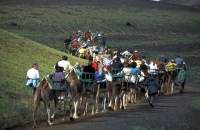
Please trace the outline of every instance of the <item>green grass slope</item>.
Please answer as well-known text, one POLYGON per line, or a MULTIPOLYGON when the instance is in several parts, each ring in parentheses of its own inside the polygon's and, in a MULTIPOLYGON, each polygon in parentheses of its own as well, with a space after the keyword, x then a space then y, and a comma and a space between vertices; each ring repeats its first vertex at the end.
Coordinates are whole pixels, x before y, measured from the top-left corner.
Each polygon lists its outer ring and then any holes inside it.
POLYGON ((136 4, 128 2, 121 4, 115 7, 110 7, 107 5, 100 5, 104 3, 92 3, 90 7, 87 4, 83 6, 79 6, 65 5, 67 6, 53 4, 51 5, 34 5, 36 6, 18 5, 13 4, 7 5, 1 5, 0 18, 1 22, 0 24, 0 28, 35 41, 60 50, 64 51, 63 40, 71 35, 75 34, 79 30, 85 33, 88 29, 92 29, 93 32, 102 31, 108 35, 108 46, 115 47, 120 44, 113 44, 117 41, 118 43, 126 41, 126 45, 133 45, 136 41, 138 45, 139 44, 146 44, 146 41, 150 41, 158 43, 166 43, 173 42, 174 38, 179 40, 186 39, 186 43, 189 39, 190 40, 199 42, 200 28, 199 24, 200 22, 200 12, 196 11, 192 12, 185 10, 178 10, 174 11, 175 7, 171 7, 169 4, 165 4, 160 2, 142 2, 145 6, 140 8, 133 6, 136 4), (14 22, 20 26, 13 26, 9 23, 14 22), (130 27, 125 25, 129 21, 133 26, 130 27), (156 6, 155 8, 150 8, 146 4, 151 4, 152 6, 156 6), (122 40, 118 36, 129 36, 122 40), (142 36, 142 37, 135 39, 134 35, 135 36, 142 36), (115 38, 111 39, 110 40, 110 36, 116 36, 115 38), (156 8, 157 6, 160 7, 161 9, 156 8))
POLYGON ((0 104, 1 102, 0 109, 0 123, 1 129, 3 129, 11 126, 20 125, 27 123, 32 121, 33 99, 33 95, 31 95, 31 89, 29 89, 25 86, 26 82, 26 74, 28 69, 31 68, 32 63, 37 62, 39 65, 40 78, 44 77, 46 72, 55 72, 53 67, 56 62, 61 59, 61 55, 67 55, 72 65, 78 60, 81 64, 86 64, 86 61, 82 59, 68 55, 64 53, 43 45, 37 43, 32 41, 0 29, 0 53, 1 57, 0 62, 0 104))

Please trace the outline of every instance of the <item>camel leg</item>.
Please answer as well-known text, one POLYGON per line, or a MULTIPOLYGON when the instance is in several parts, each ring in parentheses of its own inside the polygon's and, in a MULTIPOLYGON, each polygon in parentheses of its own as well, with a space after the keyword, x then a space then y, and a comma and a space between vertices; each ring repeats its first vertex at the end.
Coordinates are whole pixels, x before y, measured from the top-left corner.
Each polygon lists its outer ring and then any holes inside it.
POLYGON ((34 106, 33 119, 34 123, 33 128, 34 128, 38 127, 36 125, 36 114, 38 107, 37 103, 36 105, 35 103, 34 106))
POLYGON ((84 114, 83 115, 87 116, 87 112, 88 102, 88 95, 86 93, 83 98, 84 98, 84 114))
POLYGON ((88 106, 88 100, 85 105, 85 116, 87 116, 88 106))
POLYGON ((159 91, 159 96, 163 95, 164 89, 164 83, 162 81, 161 86, 161 87, 159 91))
POLYGON ((138 91, 138 94, 140 100, 141 98, 141 87, 139 87, 137 91, 138 91))
POLYGON ((134 103, 136 103, 136 101, 137 95, 136 90, 134 90, 134 103))
POLYGON ((73 118, 77 119, 78 117, 77 112, 78 104, 78 100, 75 100, 74 103, 74 113, 73 118))
POLYGON ((66 104, 66 101, 64 101, 64 112, 63 121, 66 120, 66 106, 65 108, 66 104))
POLYGON ((174 86, 174 81, 171 85, 171 92, 169 93, 173 94, 174 86))
POLYGON ((124 107, 127 107, 128 105, 128 101, 127 92, 126 92, 123 97, 124 103, 124 107))
POLYGON ((106 112, 106 95, 104 91, 103 96, 103 108, 102 112, 106 112))
POLYGON ((48 125, 53 125, 53 123, 51 123, 50 118, 50 102, 46 103, 44 103, 44 106, 46 110, 47 114, 47 119, 46 120, 48 125))
POLYGON ((99 102, 98 104, 99 100, 99 95, 100 85, 97 86, 97 92, 95 96, 94 94, 96 101, 95 105, 96 107, 96 113, 99 113, 98 106, 99 102))
POLYGON ((133 103, 134 101, 134 89, 132 87, 130 90, 130 102, 133 103))
POLYGON ((126 94, 124 92, 122 99, 123 97, 122 102, 123 100, 123 106, 125 110, 126 105, 127 107, 126 100, 126 94))
POLYGON ((108 101, 109 103, 110 101, 110 93, 109 89, 107 93, 108 101))
POLYGON ((145 93, 145 98, 148 99, 149 98, 148 91, 147 89, 145 93))
POLYGON ((108 106, 111 107, 112 107, 113 96, 110 96, 110 101, 108 106))
POLYGON ((167 83, 167 94, 169 94, 169 90, 172 78, 171 76, 170 76, 167 83))
POLYGON ((124 91, 123 89, 119 95, 119 98, 120 102, 119 103, 119 107, 120 109, 124 109, 124 105, 123 100, 124 91))
POLYGON ((57 108, 58 104, 58 100, 56 98, 54 101, 55 106, 53 116, 52 114, 51 118, 54 119, 55 115, 56 114, 58 109, 57 108))
POLYGON ((72 111, 72 102, 74 101, 70 100, 69 103, 70 115, 70 120, 73 120, 72 111))
POLYGON ((114 111, 117 110, 118 102, 118 96, 115 96, 114 100, 115 98, 114 107, 114 111))

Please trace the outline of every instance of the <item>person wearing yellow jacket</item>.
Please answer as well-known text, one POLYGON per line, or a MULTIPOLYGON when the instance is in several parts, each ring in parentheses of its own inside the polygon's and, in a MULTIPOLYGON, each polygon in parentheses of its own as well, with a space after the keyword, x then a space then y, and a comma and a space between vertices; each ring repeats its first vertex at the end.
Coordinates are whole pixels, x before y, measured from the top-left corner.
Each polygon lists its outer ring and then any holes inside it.
POLYGON ((175 70, 177 65, 174 61, 175 60, 170 60, 166 66, 165 67, 167 71, 175 70))

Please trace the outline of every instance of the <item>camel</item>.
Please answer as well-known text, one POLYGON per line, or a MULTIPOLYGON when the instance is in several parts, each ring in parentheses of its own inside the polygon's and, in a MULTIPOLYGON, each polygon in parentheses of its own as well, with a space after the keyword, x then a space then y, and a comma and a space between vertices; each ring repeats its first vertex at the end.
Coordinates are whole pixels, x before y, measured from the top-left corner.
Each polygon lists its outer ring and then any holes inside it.
POLYGON ((70 120, 77 119, 78 117, 78 103, 82 95, 82 85, 80 81, 75 68, 73 68, 67 76, 66 74, 66 78, 68 82, 70 85, 70 92, 72 97, 71 98, 69 102, 70 114, 70 120), (73 115, 72 109, 72 105, 74 105, 74 113, 73 115))
POLYGON ((160 87, 159 93, 159 97, 160 96, 164 94, 164 87, 166 83, 167 79, 167 71, 165 69, 165 64, 157 59, 155 62, 156 65, 157 63, 158 71, 158 79, 160 87))
POLYGON ((167 71, 167 92, 165 93, 170 94, 174 93, 173 92, 173 91, 175 80, 177 76, 177 72, 175 71, 167 71))
POLYGON ((122 69, 113 69, 112 68, 111 73, 109 72, 111 71, 107 70, 110 76, 111 74, 112 76, 113 79, 112 82, 108 82, 108 96, 109 100, 108 98, 109 103, 108 107, 113 110, 115 111, 116 110, 121 107, 121 110, 123 106, 120 105, 119 107, 119 104, 123 104, 124 103, 120 103, 124 101, 123 100, 124 91, 122 91, 122 81, 123 83, 122 77, 123 79, 122 75, 115 75, 120 72, 121 72, 120 70, 122 69), (120 102, 118 102, 119 100, 120 102))
POLYGON ((72 55, 77 56, 77 49, 81 46, 77 43, 73 43, 72 45, 72 43, 68 45, 67 48, 68 54, 72 55))
POLYGON ((120 106, 121 108, 122 110, 122 106, 121 106, 118 105, 122 103, 119 103, 122 102, 123 95, 122 86, 121 80, 122 79, 118 78, 116 79, 115 79, 111 82, 109 82, 110 85, 108 87, 109 97, 108 95, 109 99, 109 103, 108 107, 112 110, 114 111, 118 109, 120 106), (119 100, 120 102, 118 102, 119 100))
MULTIPOLYGON (((46 113, 47 111, 47 116, 46 120, 48 125, 53 125, 53 122, 50 121, 50 118, 54 119, 52 118, 54 118, 57 111, 58 105, 58 95, 59 97, 61 92, 59 91, 52 90, 49 83, 46 78, 43 78, 39 83, 36 88, 36 91, 34 95, 34 107, 33 118, 34 124, 33 126, 35 129, 36 125, 36 113, 38 108, 39 108, 41 100, 44 104, 44 109, 45 111, 44 112, 46 117, 46 113), (55 108, 54 111, 53 115, 50 117, 50 101, 54 101, 55 108)), ((62 119, 65 119, 65 112, 64 113, 64 118, 62 119)), ((66 95, 65 91, 64 94, 65 95, 66 95)), ((65 107, 64 107, 64 111, 65 111, 65 107)), ((65 104, 63 105, 65 106, 65 104)))

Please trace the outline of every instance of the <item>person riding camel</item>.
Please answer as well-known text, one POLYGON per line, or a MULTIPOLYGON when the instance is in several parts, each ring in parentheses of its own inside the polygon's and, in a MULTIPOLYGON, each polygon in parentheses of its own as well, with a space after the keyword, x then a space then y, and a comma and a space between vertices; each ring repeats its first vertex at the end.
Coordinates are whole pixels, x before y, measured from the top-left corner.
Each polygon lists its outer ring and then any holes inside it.
POLYGON ((140 55, 136 49, 133 54, 133 60, 138 60, 136 59, 140 58, 140 55))
POLYGON ((121 72, 124 76, 124 82, 130 82, 131 69, 130 68, 128 63, 124 63, 124 67, 121 72))
POLYGON ((36 89, 37 84, 38 86, 40 76, 39 73, 38 68, 38 64, 37 63, 33 63, 32 68, 27 71, 27 76, 26 76, 28 80, 27 81, 26 86, 32 87, 33 89, 32 93, 34 96, 36 89))
POLYGON ((85 37, 90 40, 91 40, 92 31, 90 30, 89 30, 85 33, 85 37))
POLYGON ((101 66, 99 66, 97 71, 95 71, 95 80, 98 86, 100 83, 100 88, 104 89, 105 91, 106 87, 106 82, 101 83, 101 82, 106 80, 105 77, 105 73, 103 69, 103 66, 99 65, 101 66))
POLYGON ((105 58, 103 60, 103 65, 108 69, 110 69, 113 62, 110 54, 107 54, 105 58))
MULTIPOLYGON (((94 80, 95 79, 94 75, 95 74, 95 70, 92 66, 92 62, 94 61, 89 61, 87 66, 86 66, 83 68, 82 79, 89 79, 94 80), (84 73, 84 72, 93 74, 92 76, 91 74, 91 76, 84 73)), ((85 84, 85 90, 89 90, 92 91, 92 87, 93 83, 89 83, 85 82, 84 86, 85 84)))
POLYGON ((156 75, 157 74, 157 70, 158 70, 157 64, 154 64, 156 63, 152 60, 150 60, 149 68, 149 72, 148 73, 156 75))
POLYGON ((165 67, 167 71, 170 71, 175 70, 177 65, 174 61, 175 60, 170 60, 166 66, 165 67))
POLYGON ((164 56, 166 55, 162 54, 161 54, 160 58, 158 60, 166 64, 166 63, 170 61, 164 56))
MULTIPOLYGON (((58 61, 55 66, 55 72, 50 74, 49 75, 50 80, 52 80, 54 88, 59 88, 63 87, 67 89, 68 91, 68 97, 71 98, 71 94, 69 93, 70 87, 69 89, 69 85, 65 77, 65 72, 63 72, 64 70, 64 68, 58 65, 58 61)), ((60 99, 65 100, 65 99, 63 96, 59 96, 58 99, 60 99)))
POLYGON ((59 66, 64 68, 64 71, 67 71, 72 69, 71 63, 68 61, 68 57, 66 56, 62 56, 62 60, 58 61, 58 66, 59 66))
POLYGON ((132 76, 131 78, 131 82, 134 83, 136 83, 136 81, 140 81, 138 79, 139 76, 142 76, 141 72, 137 67, 136 68, 137 64, 136 62, 132 62, 130 65, 131 69, 130 67, 132 76))
POLYGON ((181 66, 182 68, 185 63, 185 61, 178 55, 174 60, 174 61, 177 65, 177 67, 181 68, 181 66))
POLYGON ((148 75, 148 67, 145 63, 145 61, 142 61, 142 63, 139 68, 144 74, 144 75, 148 75))
POLYGON ((84 41, 83 42, 81 45, 82 48, 86 49, 88 46, 87 47, 87 43, 88 42, 84 41))
POLYGON ((139 68, 142 63, 142 59, 140 57, 135 60, 135 61, 137 64, 137 66, 135 67, 139 68))

